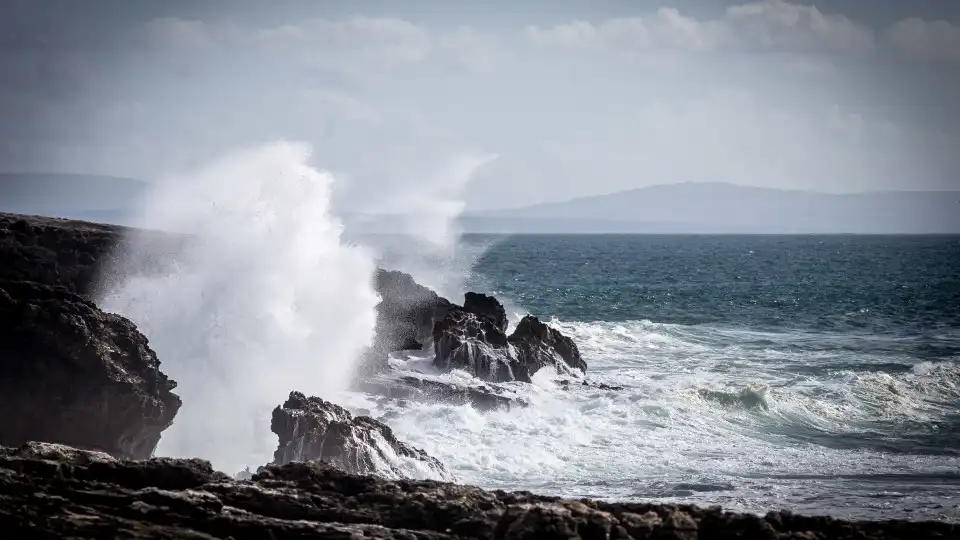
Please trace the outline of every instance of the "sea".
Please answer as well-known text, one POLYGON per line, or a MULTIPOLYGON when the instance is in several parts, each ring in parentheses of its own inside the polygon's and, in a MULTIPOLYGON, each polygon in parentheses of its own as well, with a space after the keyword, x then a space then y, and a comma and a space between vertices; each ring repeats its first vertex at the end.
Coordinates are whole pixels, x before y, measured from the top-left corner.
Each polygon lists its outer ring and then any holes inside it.
MULTIPOLYGON (((614 391, 579 385, 561 389, 555 373, 540 371, 532 384, 514 384, 513 390, 531 403, 528 407, 482 413, 467 405, 418 404, 355 394, 348 400, 386 421, 401 439, 422 448, 443 462, 459 482, 490 488, 597 499, 689 503, 757 513, 785 509, 800 513, 864 519, 911 519, 960 521, 960 236, 759 236, 531 235, 467 236, 460 243, 461 258, 444 274, 458 279, 426 281, 458 302, 465 289, 493 293, 504 302, 514 323, 526 312, 538 316, 574 339, 588 365, 586 380, 623 387, 614 391)), ((430 373, 429 357, 394 358, 396 369, 430 373)), ((452 382, 471 384, 468 373, 433 374, 452 382)), ((422 262, 413 272, 423 281, 431 266, 422 262)))

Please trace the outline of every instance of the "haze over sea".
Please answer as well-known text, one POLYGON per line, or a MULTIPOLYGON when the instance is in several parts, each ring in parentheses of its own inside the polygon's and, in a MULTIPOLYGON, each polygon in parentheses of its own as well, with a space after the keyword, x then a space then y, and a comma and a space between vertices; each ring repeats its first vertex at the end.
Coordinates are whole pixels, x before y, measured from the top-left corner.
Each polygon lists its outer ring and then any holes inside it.
POLYGON ((463 481, 491 488, 520 489, 579 497, 683 501, 763 512, 775 508, 861 518, 960 519, 960 290, 956 272, 960 265, 960 236, 701 236, 559 235, 499 237, 467 236, 460 252, 480 254, 465 284, 447 286, 495 292, 517 316, 527 311, 551 321, 578 342, 593 381, 625 386, 621 392, 576 386, 562 391, 544 374, 527 394, 535 405, 525 409, 480 414, 466 406, 363 403, 385 417, 399 435, 439 458, 463 481))

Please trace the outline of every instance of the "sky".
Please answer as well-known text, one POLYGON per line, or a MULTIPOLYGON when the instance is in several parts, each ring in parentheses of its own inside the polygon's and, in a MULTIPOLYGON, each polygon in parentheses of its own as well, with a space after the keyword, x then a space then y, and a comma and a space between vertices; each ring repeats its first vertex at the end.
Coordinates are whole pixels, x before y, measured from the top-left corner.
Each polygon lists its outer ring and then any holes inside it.
POLYGON ((470 210, 512 207, 668 183, 703 181, 830 192, 960 189, 960 1, 822 0, 815 3, 743 0, 487 2, 391 1, 244 1, 4 0, 0 16, 0 171, 102 174, 153 180, 195 168, 228 152, 282 138, 311 144, 313 164, 338 176, 336 196, 345 209, 388 211, 422 189, 462 200, 470 210), (467 181, 463 163, 482 163, 467 181))

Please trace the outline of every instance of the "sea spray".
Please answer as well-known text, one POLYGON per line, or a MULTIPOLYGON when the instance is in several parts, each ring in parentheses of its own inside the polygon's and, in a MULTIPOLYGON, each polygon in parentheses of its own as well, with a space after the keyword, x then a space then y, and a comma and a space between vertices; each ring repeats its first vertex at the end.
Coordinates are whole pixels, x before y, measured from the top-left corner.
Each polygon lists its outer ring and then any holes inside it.
POLYGON ((379 197, 367 202, 364 211, 370 214, 390 217, 389 234, 363 237, 360 241, 376 251, 383 266, 409 273, 420 283, 451 299, 459 299, 466 290, 466 283, 473 266, 490 244, 468 243, 459 242, 462 232, 458 220, 465 206, 464 197, 466 188, 481 169, 497 159, 497 154, 462 154, 445 161, 438 166, 413 173, 396 171, 393 176, 385 181, 379 197))
POLYGON ((330 209, 331 175, 308 166, 309 147, 298 143, 279 142, 230 154, 199 171, 157 183, 143 208, 140 224, 153 229, 186 232, 190 239, 163 267, 140 272, 145 241, 135 233, 125 241, 131 247, 104 274, 100 305, 131 318, 148 338, 163 362, 163 370, 176 380, 184 405, 171 428, 164 433, 157 455, 204 457, 219 469, 231 473, 271 461, 277 438, 269 430, 271 411, 294 389, 323 397, 346 387, 356 358, 373 336, 377 296, 372 288, 373 256, 368 250, 341 242, 342 227, 330 209))

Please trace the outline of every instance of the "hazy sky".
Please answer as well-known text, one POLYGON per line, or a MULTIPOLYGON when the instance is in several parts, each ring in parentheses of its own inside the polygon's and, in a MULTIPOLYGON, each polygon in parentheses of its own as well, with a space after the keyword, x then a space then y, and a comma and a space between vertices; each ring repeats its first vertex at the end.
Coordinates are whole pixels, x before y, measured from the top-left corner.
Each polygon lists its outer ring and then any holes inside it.
POLYGON ((471 209, 513 206, 662 183, 708 181, 827 191, 958 188, 960 177, 960 1, 822 0, 813 4, 770 0, 750 3, 712 0, 656 1, 449 2, 213 1, 98 1, 3 0, 0 15, 0 170, 96 173, 151 179, 198 165, 226 151, 280 137, 311 142, 316 165, 342 175, 338 196, 350 208, 385 205, 423 184, 459 192, 462 182, 446 179, 444 171, 459 160, 491 153, 500 156, 480 169, 463 194, 471 209))

